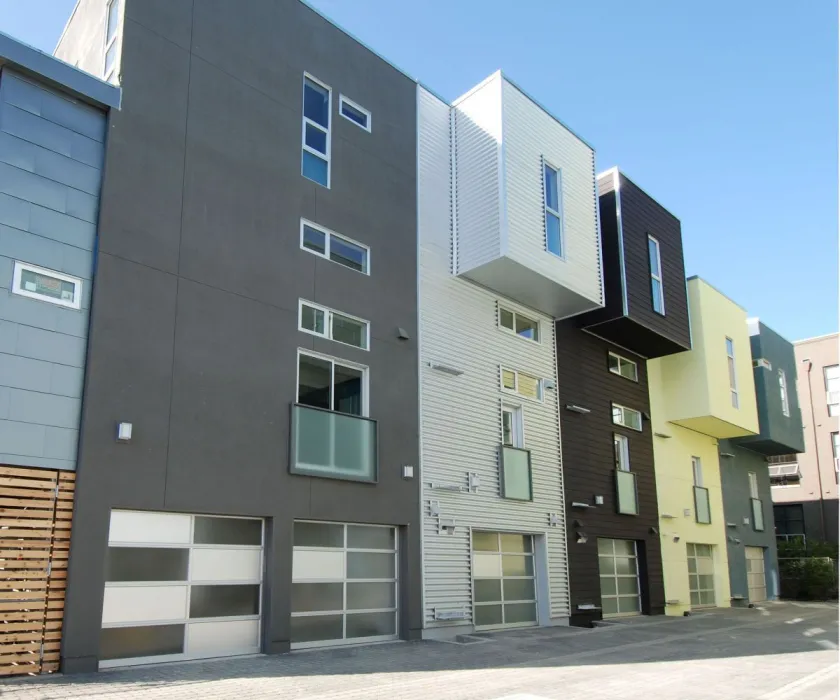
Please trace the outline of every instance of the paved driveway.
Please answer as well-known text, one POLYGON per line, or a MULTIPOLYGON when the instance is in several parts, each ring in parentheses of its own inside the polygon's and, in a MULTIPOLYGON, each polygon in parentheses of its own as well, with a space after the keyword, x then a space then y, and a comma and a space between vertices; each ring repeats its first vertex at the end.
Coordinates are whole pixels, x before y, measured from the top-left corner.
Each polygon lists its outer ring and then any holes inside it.
POLYGON ((497 700, 645 700, 744 699, 767 700, 835 700, 837 696, 838 606, 822 604, 768 603, 764 609, 740 609, 713 611, 686 618, 641 618, 592 630, 569 628, 540 629, 480 635, 463 644, 436 642, 395 643, 338 650, 301 652, 287 656, 257 657, 149 666, 82 676, 53 676, 0 682, 0 697, 27 700, 73 697, 101 700, 212 700, 232 698, 239 700, 497 700))

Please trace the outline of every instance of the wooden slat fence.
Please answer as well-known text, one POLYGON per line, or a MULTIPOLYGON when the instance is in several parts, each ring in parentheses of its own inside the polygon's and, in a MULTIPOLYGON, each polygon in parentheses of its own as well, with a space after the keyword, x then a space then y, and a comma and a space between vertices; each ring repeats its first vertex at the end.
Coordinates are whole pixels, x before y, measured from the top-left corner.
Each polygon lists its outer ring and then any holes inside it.
POLYGON ((44 673, 58 670, 76 473, 55 470, 0 466, 0 676, 44 673))

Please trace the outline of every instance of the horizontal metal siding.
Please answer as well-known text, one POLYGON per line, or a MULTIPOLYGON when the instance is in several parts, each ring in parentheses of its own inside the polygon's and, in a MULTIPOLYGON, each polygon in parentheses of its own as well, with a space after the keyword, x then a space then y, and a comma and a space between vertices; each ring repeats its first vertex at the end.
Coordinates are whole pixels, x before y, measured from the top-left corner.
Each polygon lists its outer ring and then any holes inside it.
POLYGON ((527 267, 564 286, 596 304, 603 303, 597 216, 597 202, 593 150, 505 80, 502 87, 504 124, 504 162, 509 256, 527 267), (563 240, 565 261, 549 253, 545 249, 542 158, 562 171, 563 240))
MULTIPOLYGON (((454 116, 455 180, 455 203, 457 238, 457 272, 462 273, 491 262, 500 256, 501 227, 500 212, 501 120, 502 116, 500 78, 496 77, 477 89, 451 110, 454 116)), ((447 162, 447 178, 450 169, 447 162)))
POLYGON ((72 470, 75 466, 80 415, 98 205, 105 134, 105 114, 5 69, 0 77, 0 463, 72 470), (13 270, 17 260, 82 278, 82 310, 70 309, 11 293, 13 270))
POLYGON ((526 445, 532 452, 534 501, 528 504, 499 498, 498 448, 501 440, 500 407, 507 397, 500 392, 499 365, 551 379, 555 377, 554 330, 550 317, 531 311, 527 313, 541 322, 542 343, 538 344, 505 333, 497 328, 497 296, 478 286, 450 275, 449 175, 448 107, 430 94, 420 90, 419 152, 420 318, 422 414, 421 425, 424 526, 425 624, 430 627, 448 624, 434 621, 434 610, 465 611, 471 616, 470 528, 547 533, 551 617, 568 616, 568 576, 564 526, 548 527, 549 512, 563 516, 564 504, 557 406, 554 391, 546 391, 545 403, 508 399, 523 406, 526 445), (455 535, 439 535, 437 518, 429 515, 429 501, 439 501, 442 515, 456 519, 455 535), (481 481, 477 493, 457 493, 429 488, 429 482, 467 487, 469 471, 477 473, 481 481), (463 371, 457 377, 429 368, 430 362, 463 371))

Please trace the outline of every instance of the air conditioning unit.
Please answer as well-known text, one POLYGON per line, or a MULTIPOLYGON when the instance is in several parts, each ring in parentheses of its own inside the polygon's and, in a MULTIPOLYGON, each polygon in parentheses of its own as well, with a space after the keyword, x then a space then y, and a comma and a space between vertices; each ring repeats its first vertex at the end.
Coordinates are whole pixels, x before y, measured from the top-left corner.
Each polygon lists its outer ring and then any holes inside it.
POLYGON ((757 368, 761 368, 769 370, 772 370, 772 366, 769 360, 765 358, 759 358, 753 361, 753 366, 757 368))

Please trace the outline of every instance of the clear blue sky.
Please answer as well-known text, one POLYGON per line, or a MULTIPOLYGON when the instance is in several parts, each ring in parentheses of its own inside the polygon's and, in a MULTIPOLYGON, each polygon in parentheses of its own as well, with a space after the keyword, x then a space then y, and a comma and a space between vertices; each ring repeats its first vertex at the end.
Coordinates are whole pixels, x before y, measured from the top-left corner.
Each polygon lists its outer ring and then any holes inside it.
MULTIPOLYGON (((682 221, 688 275, 700 275, 791 340, 835 331, 838 327, 837 4, 832 0, 707 0, 699 2, 556 0, 313 0, 315 6, 368 45, 445 98, 454 99, 499 67, 596 148, 599 170, 616 164, 682 221)), ((75 0, 0 0, 0 30, 51 52, 75 0)))

